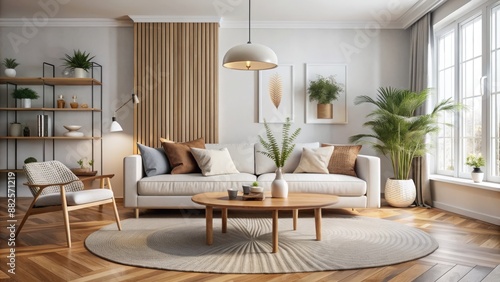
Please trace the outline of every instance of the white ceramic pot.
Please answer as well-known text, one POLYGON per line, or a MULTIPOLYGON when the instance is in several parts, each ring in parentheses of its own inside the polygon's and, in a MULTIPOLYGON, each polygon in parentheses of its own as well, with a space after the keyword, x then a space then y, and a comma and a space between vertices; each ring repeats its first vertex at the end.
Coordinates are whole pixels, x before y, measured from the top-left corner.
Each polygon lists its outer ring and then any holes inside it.
POLYGON ((411 179, 407 180, 402 180, 392 179, 388 178, 386 183, 385 190, 385 198, 389 204, 394 207, 407 207, 411 205, 415 201, 416 195, 416 190, 414 182, 411 179))
POLYGON ((19 99, 20 101, 20 107, 23 108, 31 108, 31 99, 19 99))
POLYGON ((480 183, 482 182, 484 177, 484 173, 482 172, 480 168, 474 168, 474 169, 471 173, 471 177, 475 184, 476 183, 480 183))
POLYGON ((82 68, 75 68, 74 71, 74 77, 77 78, 85 78, 86 76, 86 71, 82 68))
POLYGON ((9 130, 9 136, 16 137, 22 136, 23 130, 22 125, 19 123, 11 123, 9 130))
POLYGON ((6 70, 5 68, 5 75, 8 77, 15 77, 16 75, 16 70, 11 68, 7 68, 6 70))
POLYGON ((288 185, 283 176, 282 168, 278 168, 276 171, 276 176, 271 185, 271 194, 273 198, 287 198, 288 194, 288 185))

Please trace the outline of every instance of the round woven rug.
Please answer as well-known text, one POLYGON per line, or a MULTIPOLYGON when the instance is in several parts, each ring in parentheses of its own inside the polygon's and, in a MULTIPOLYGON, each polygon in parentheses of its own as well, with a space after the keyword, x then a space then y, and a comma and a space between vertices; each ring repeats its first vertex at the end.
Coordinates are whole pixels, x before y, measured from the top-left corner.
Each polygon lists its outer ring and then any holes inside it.
POLYGON ((283 273, 354 269, 389 265, 416 259, 428 255, 438 248, 438 243, 428 234, 415 228, 391 221, 357 216, 342 216, 333 218, 322 218, 322 241, 315 241, 315 231, 314 218, 299 218, 297 231, 293 231, 291 218, 279 219, 279 253, 272 253, 272 220, 267 218, 228 218, 228 233, 221 233, 221 219, 214 219, 214 244, 208 247, 205 242, 205 218, 153 218, 129 219, 122 221, 123 231, 117 231, 116 224, 109 225, 91 234, 85 241, 86 248, 96 255, 111 261, 123 264, 143 267, 182 271, 222 273, 283 273))

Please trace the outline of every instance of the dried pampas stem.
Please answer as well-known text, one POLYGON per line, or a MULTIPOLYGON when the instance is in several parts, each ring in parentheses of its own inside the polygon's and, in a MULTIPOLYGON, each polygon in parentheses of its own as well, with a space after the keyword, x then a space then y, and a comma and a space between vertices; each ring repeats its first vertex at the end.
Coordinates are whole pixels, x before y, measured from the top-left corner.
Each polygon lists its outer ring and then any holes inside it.
POLYGON ((272 102, 276 108, 278 108, 280 104, 282 97, 282 84, 280 75, 277 73, 270 77, 269 84, 269 94, 272 102))

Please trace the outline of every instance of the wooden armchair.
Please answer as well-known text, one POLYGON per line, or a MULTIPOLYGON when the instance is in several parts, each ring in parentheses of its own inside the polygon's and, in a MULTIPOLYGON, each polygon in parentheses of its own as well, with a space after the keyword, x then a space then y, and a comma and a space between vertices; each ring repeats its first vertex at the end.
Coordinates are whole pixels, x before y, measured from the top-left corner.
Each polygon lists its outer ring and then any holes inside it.
POLYGON ((69 211, 96 206, 100 206, 107 203, 112 203, 118 230, 121 230, 121 225, 117 208, 112 189, 110 179, 115 175, 103 175, 86 178, 85 180, 100 179, 100 189, 84 189, 84 184, 72 171, 59 161, 49 161, 24 164, 24 168, 28 181, 27 185, 32 193, 34 198, 21 223, 16 232, 16 237, 18 236, 27 219, 31 215, 61 210, 63 214, 68 247, 71 247, 71 240, 69 218, 69 211))

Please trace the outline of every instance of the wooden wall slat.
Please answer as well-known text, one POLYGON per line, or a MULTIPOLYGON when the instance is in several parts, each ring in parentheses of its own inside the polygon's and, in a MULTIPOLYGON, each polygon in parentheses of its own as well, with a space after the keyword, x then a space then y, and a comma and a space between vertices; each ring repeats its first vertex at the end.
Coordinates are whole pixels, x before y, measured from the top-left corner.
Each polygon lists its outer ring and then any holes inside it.
POLYGON ((218 143, 218 23, 134 23, 134 92, 139 96, 141 103, 134 108, 134 152, 137 153, 136 142, 153 147, 160 147, 160 137, 166 138, 179 142, 184 142, 198 138, 203 137, 207 143, 218 143))

